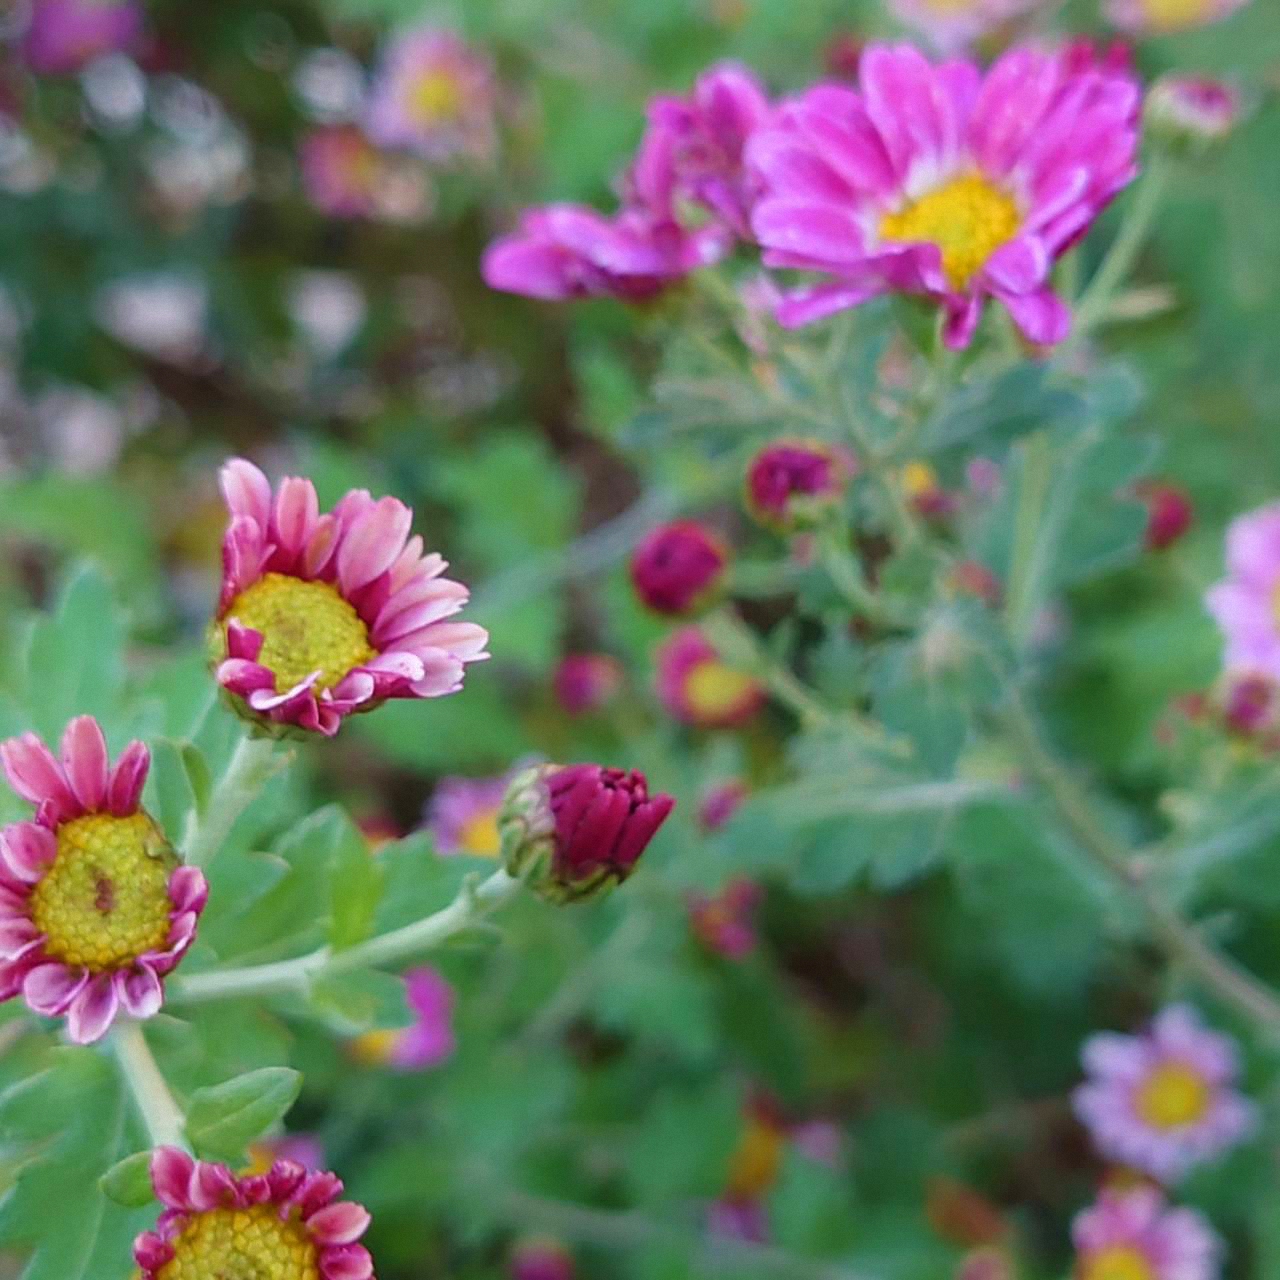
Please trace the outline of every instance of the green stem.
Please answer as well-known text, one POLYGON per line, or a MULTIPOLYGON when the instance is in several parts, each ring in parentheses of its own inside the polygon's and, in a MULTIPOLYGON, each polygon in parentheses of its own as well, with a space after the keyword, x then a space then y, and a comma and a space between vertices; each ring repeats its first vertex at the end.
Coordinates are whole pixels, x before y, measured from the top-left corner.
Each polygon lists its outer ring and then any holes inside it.
POLYGON ((893 628, 902 624, 880 595, 866 581, 855 559, 848 547, 846 532, 838 527, 833 527, 822 534, 821 545, 823 564, 833 584, 855 614, 881 627, 893 628))
POLYGON ((1033 630, 1039 610, 1038 585, 1044 575, 1044 567, 1041 563, 1040 540, 1044 513, 1052 486, 1052 449, 1047 435, 1041 430, 1023 443, 1023 456, 1014 526, 1006 609, 1007 627, 1016 647, 1024 648, 1033 630))
POLYGON ((276 740, 248 733, 238 742, 225 771, 215 786, 203 811, 194 808, 188 818, 182 845, 185 863, 198 867, 206 865, 225 843, 235 823, 259 792, 262 786, 279 766, 274 758, 276 740))
POLYGON ((175 1100, 148 1046, 140 1023, 131 1019, 122 1019, 115 1026, 110 1039, 122 1072, 128 1084, 146 1129, 152 1147, 171 1146, 186 1149, 185 1116, 175 1100))
POLYGON ((480 920, 518 891, 523 882, 500 869, 478 886, 467 886, 447 907, 409 925, 336 952, 326 946, 291 960, 190 975, 172 980, 169 985, 169 1003, 190 1004, 250 995, 261 996, 303 991, 314 981, 355 969, 391 964, 426 950, 480 920))
POLYGON ((1280 1034, 1280 996, 1206 942, 1189 921, 1185 920, 1141 874, 1127 845, 1117 839, 1097 817, 1086 791, 1046 748, 1034 718, 1018 696, 1013 695, 1006 720, 1020 758, 1040 781, 1070 833, 1100 868, 1135 899, 1145 917, 1150 934, 1170 960, 1183 965, 1222 1000, 1272 1035, 1280 1034))

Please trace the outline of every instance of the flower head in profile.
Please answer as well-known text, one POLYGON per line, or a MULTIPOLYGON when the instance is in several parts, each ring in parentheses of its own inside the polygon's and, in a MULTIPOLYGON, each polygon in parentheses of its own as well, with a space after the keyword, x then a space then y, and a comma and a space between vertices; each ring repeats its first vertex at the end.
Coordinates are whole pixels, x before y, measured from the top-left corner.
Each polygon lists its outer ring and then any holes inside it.
POLYGON ((936 49, 944 53, 955 52, 1036 8, 1043 0, 889 0, 889 8, 900 21, 924 35, 936 49))
POLYGON ((423 966, 405 973, 404 979, 406 1000, 413 1020, 408 1027, 367 1032, 353 1040, 352 1049, 357 1058, 370 1064, 385 1065, 402 1072, 422 1071, 439 1065, 453 1056, 457 1043, 453 1025, 454 992, 447 980, 435 969, 423 966))
POLYGON ((1280 679, 1280 503, 1275 503, 1235 519, 1228 529, 1226 541, 1227 578, 1209 590, 1205 601, 1225 637, 1224 666, 1229 670, 1243 670, 1280 679))
POLYGON ((1166 75, 1155 82, 1147 96, 1145 111, 1146 123, 1151 132, 1166 138, 1175 144, 1191 148, 1206 147, 1227 138, 1239 122, 1244 111, 1244 104, 1239 91, 1223 81, 1204 76, 1166 75))
POLYGON ((1187 533, 1194 521, 1194 506, 1188 493, 1181 487, 1167 482, 1155 481, 1144 481, 1135 486, 1135 496, 1146 506, 1148 514, 1145 542, 1147 549, 1154 551, 1164 550, 1175 544, 1187 533))
POLYGON ((669 714, 682 723, 702 728, 729 728, 742 724, 757 713, 766 700, 764 690, 753 677, 727 663, 698 626, 689 626, 677 630, 662 643, 656 654, 656 684, 658 697, 669 714))
POLYGON ((1106 0, 1105 8, 1106 16, 1118 28, 1139 35, 1158 35, 1187 30, 1223 20, 1245 6, 1250 0, 1106 0))
POLYGON ((354 219, 374 216, 379 211, 379 196, 386 172, 386 162, 382 153, 357 127, 340 125, 317 128, 302 140, 299 151, 299 164, 304 191, 316 209, 330 217, 354 219))
POLYGON ((466 158, 483 160, 492 154, 495 144, 495 86, 493 69, 488 57, 467 45, 456 33, 445 29, 425 28, 398 35, 386 51, 370 95, 365 125, 370 138, 382 147, 406 149, 437 163, 466 158))
POLYGON ((694 894, 689 901, 689 917, 694 934, 707 949, 730 960, 742 960, 754 950, 758 941, 755 923, 755 914, 763 895, 759 886, 746 878, 735 878, 715 895, 694 894))
POLYGON ((160 1147, 153 1152, 150 1169, 154 1193, 165 1208, 155 1228, 136 1237, 133 1255, 144 1280, 218 1280, 232 1276, 259 1276, 273 1280, 373 1280, 373 1262, 367 1250, 358 1242, 369 1225, 370 1215, 360 1204, 340 1200, 343 1182, 330 1172, 308 1172, 301 1164, 277 1159, 265 1173, 236 1176, 226 1165, 201 1162, 174 1147, 160 1147))
POLYGON ((65 1017, 70 1039, 89 1044, 104 1034, 121 1008, 135 1018, 150 1018, 162 1006, 163 980, 189 948, 207 898, 207 885, 199 869, 181 866, 162 830, 139 803, 151 760, 144 744, 133 741, 111 767, 101 728, 91 716, 73 719, 64 734, 58 758, 32 733, 0 743, 0 762, 13 790, 37 807, 34 821, 13 823, 0 831, 0 1000, 21 994, 32 1009, 45 1017, 65 1017))
POLYGON ((719 535, 694 520, 677 520, 654 529, 641 540, 632 555, 630 569, 632 584, 641 602, 654 612, 670 616, 688 615, 710 603, 722 589, 729 560, 729 549, 719 535))
POLYGON ((144 12, 140 0, 34 0, 29 23, 21 40, 21 53, 28 66, 37 73, 55 75, 76 73, 96 58, 105 54, 131 50, 139 41, 143 32, 144 12))
POLYGON ((1186 1208, 1168 1208, 1161 1192, 1151 1187, 1140 1187, 1125 1191, 1104 1191, 1094 1205, 1078 1214, 1071 1229, 1077 1257, 1072 1280, 1219 1280, 1223 1245, 1200 1213, 1186 1208))
POLYGON ((622 687, 624 676, 622 665, 614 656, 601 653, 568 654, 558 663, 552 678, 552 686, 556 699, 567 714, 574 717, 585 715, 599 710, 612 701, 622 687))
POLYGON ((432 835, 437 853, 447 855, 461 854, 478 857, 498 857, 502 849, 498 823, 510 776, 504 774, 485 778, 444 777, 437 785, 427 809, 426 824, 432 835))
POLYGON ((747 139, 768 119, 771 110, 768 98, 755 76, 745 67, 727 63, 714 67, 700 76, 687 99, 663 94, 649 102, 648 127, 637 154, 630 180, 641 192, 658 195, 664 207, 683 201, 700 207, 739 237, 750 237, 749 215, 754 196, 754 179, 743 164, 747 139))
POLYGON ((541 765, 524 771, 511 781, 501 821, 504 860, 508 873, 525 879, 537 893, 555 902, 577 901, 593 896, 629 878, 646 848, 675 805, 671 795, 650 795, 644 773, 581 763, 573 766, 541 765))
POLYGON ((464 585, 442 576, 447 564, 437 553, 424 554, 422 538, 410 535, 412 511, 393 497, 375 500, 364 490, 350 491, 330 513, 320 513, 315 489, 308 479, 286 478, 274 493, 262 471, 241 458, 222 468, 222 489, 231 517, 223 545, 223 584, 214 632, 217 680, 248 716, 266 727, 291 727, 333 736, 348 714, 372 709, 390 698, 435 698, 461 689, 465 665, 486 658, 487 631, 472 623, 453 621, 470 596, 464 585))
POLYGON ((1194 1165, 1210 1160, 1248 1136, 1257 1121, 1253 1105, 1235 1090, 1239 1069, 1233 1041, 1204 1027, 1193 1008, 1172 1005, 1161 1012, 1143 1034, 1098 1033, 1086 1042, 1082 1053, 1087 1079, 1072 1096, 1075 1108, 1102 1156, 1142 1171, 1163 1182, 1175 1181, 1194 1165))
POLYGON ((779 440, 761 449, 749 463, 746 478, 746 500, 749 511, 758 522, 780 532, 790 532, 815 525, 842 501, 850 479, 857 469, 855 460, 849 451, 815 440, 779 440))
POLYGON ((944 310, 946 343, 957 348, 968 346, 989 297, 1002 303, 1029 342, 1060 343, 1070 330, 1070 311, 1048 282, 1053 262, 1081 237, 1104 207, 1136 175, 1140 90, 1134 76, 1099 59, 1020 46, 1001 57, 985 75, 971 62, 931 63, 914 47, 871 45, 862 57, 859 89, 820 84, 779 107, 774 124, 756 133, 748 147, 748 160, 765 188, 752 217, 768 266, 821 273, 825 279, 786 298, 777 309, 780 323, 795 328, 890 291, 932 298, 944 310))

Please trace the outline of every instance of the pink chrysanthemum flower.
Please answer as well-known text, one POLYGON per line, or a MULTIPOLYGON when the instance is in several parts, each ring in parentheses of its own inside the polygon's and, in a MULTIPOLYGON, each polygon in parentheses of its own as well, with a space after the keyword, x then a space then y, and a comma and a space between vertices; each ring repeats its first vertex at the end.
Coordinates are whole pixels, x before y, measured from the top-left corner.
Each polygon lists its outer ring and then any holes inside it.
POLYGON ((301 141, 299 152, 299 163, 303 187, 308 198, 319 211, 331 217, 354 218, 373 217, 379 209, 379 191, 385 176, 385 162, 382 154, 359 129, 352 126, 334 126, 316 129, 301 141))
POLYGON ((764 703, 765 693, 753 677, 728 665, 700 628, 691 626, 677 630, 659 647, 656 657, 658 696, 669 714, 680 722, 703 728, 724 728, 737 726, 750 719, 764 703))
POLYGON ((11 824, 0 831, 0 1000, 21 994, 35 1013, 65 1019, 71 1040, 89 1044, 103 1035, 121 1007, 134 1018, 152 1017, 162 1005, 163 981, 190 945, 207 898, 207 883, 199 870, 180 865, 162 830, 139 804, 151 760, 142 742, 132 742, 111 768, 102 731, 92 716, 73 719, 63 736, 60 760, 32 733, 0 743, 0 761, 13 790, 37 807, 35 821, 11 824))
POLYGON ((1235 519, 1226 533, 1227 578, 1209 590, 1205 603, 1225 636, 1224 665, 1229 669, 1247 670, 1280 679, 1280 503, 1274 503, 1235 519))
POLYGON ((1233 1041, 1204 1027, 1193 1008, 1172 1005, 1161 1012, 1142 1035, 1099 1033, 1085 1042, 1082 1056, 1088 1079, 1073 1093, 1074 1108, 1103 1156, 1147 1173, 1163 1182, 1176 1181, 1192 1166, 1212 1158, 1245 1138, 1256 1124, 1255 1108, 1234 1089, 1239 1070, 1233 1041))
POLYGON ((29 67, 38 73, 55 75, 76 73, 94 59, 108 53, 129 50, 137 44, 143 31, 143 6, 136 0, 35 0, 28 25, 21 41, 22 56, 29 67))
POLYGON ((755 949, 758 940, 755 924, 755 914, 763 895, 759 886, 745 878, 735 878, 714 896, 695 894, 690 899, 689 914, 693 932, 707 949, 734 961, 743 959, 755 949))
POLYGON ((662 615, 679 616, 698 611, 710 603, 723 589, 730 558, 730 549, 718 533, 693 520, 681 519, 662 525, 646 534, 633 551, 629 566, 632 583, 638 598, 651 610, 662 615))
POLYGON ((502 850, 498 821, 510 779, 509 774, 484 778, 445 777, 437 784, 426 813, 426 824, 433 838, 437 852, 446 855, 462 854, 483 857, 497 857, 502 850))
POLYGON ((496 138, 494 117, 496 92, 490 59, 470 47, 453 31, 425 28, 398 36, 385 54, 372 89, 365 124, 371 140, 385 147, 407 149, 437 163, 468 157, 483 160, 493 153, 496 138))
POLYGON ((567 714, 574 717, 590 714, 606 706, 618 693, 622 686, 624 675, 622 664, 613 656, 601 653, 567 654, 557 666, 552 678, 552 685, 557 701, 567 714))
POLYGON ((638 151, 630 179, 641 192, 660 192, 663 206, 685 201, 703 207, 739 238, 750 236, 749 216, 755 193, 755 180, 743 164, 747 139, 768 120, 771 108, 762 86, 748 68, 725 63, 701 75, 688 99, 661 94, 649 103, 648 128, 638 151))
POLYGON ((1154 1188, 1142 1187, 1120 1192, 1104 1191, 1093 1206, 1077 1215, 1071 1231, 1078 1258, 1073 1273, 1075 1280, 1219 1280, 1222 1252, 1221 1242, 1200 1214, 1187 1208, 1168 1209, 1161 1193, 1154 1188))
POLYGON ((198 1161, 174 1147, 158 1147, 151 1156, 151 1179, 155 1194, 166 1208, 154 1230, 137 1236, 133 1253, 143 1280, 215 1280, 248 1274, 266 1280, 373 1280, 373 1262, 367 1250, 357 1242, 368 1228, 370 1215, 360 1204, 338 1200, 344 1185, 330 1172, 309 1172, 300 1164, 278 1159, 265 1174, 237 1176, 224 1165, 198 1161))
POLYGON ((1157 35, 1186 30, 1216 22, 1229 17, 1247 4, 1250 0, 1107 0, 1105 11, 1109 20, 1119 28, 1136 34, 1157 35))
POLYGON ((223 544, 223 583, 215 630, 218 681, 257 722, 335 735, 345 715, 372 709, 390 698, 435 698, 461 689, 465 665, 486 658, 487 631, 475 624, 451 621, 470 597, 466 586, 441 576, 447 564, 437 553, 424 554, 422 538, 410 535, 412 510, 392 497, 375 500, 364 490, 348 492, 331 513, 320 514, 314 486, 306 479, 286 478, 274 494, 266 477, 255 465, 238 458, 224 466, 220 479, 231 519, 223 544))
POLYGON ((452 1056, 457 1044, 453 1024, 454 992, 446 979, 431 967, 419 967, 404 975, 406 999, 414 1020, 408 1027, 368 1032, 356 1038, 352 1045, 355 1056, 364 1062, 389 1066, 399 1071, 414 1072, 437 1066, 452 1056))
POLYGON ((889 0, 889 8, 899 20, 923 34, 936 48, 945 53, 959 50, 1041 5, 1044 0, 889 0))
POLYGON ((790 439, 777 441, 758 451, 749 464, 746 477, 746 503, 751 514, 760 523, 784 533, 816 524, 842 501, 850 479, 857 472, 857 461, 848 450, 813 440, 790 439))
POLYGON ((860 91, 831 85, 818 86, 780 107, 776 125, 757 132, 748 146, 748 159, 767 187, 752 216, 767 266, 822 272, 832 279, 790 295, 778 308, 780 323, 797 327, 889 291, 928 295, 945 309, 945 341, 954 348, 969 344, 988 296, 1001 301, 1028 340, 1040 344, 1060 342, 1070 329, 1070 310, 1049 286, 1053 261, 1082 236, 1099 213, 1137 173, 1139 86, 1130 74, 1072 52, 1051 53, 1020 47, 1003 56, 984 77, 973 63, 956 61, 933 65, 912 46, 869 46, 861 62, 860 91))

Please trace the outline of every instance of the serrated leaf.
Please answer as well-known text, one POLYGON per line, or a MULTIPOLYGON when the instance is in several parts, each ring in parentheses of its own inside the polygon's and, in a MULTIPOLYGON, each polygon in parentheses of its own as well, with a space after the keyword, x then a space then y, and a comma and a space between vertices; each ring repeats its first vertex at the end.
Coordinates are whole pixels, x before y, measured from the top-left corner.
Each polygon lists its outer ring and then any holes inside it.
POLYGON ((216 1159, 239 1161, 248 1145, 265 1134, 284 1117, 298 1096, 302 1081, 301 1073, 286 1067, 270 1067, 250 1072, 220 1085, 198 1090, 192 1096, 187 1111, 186 1134, 197 1154, 216 1159))

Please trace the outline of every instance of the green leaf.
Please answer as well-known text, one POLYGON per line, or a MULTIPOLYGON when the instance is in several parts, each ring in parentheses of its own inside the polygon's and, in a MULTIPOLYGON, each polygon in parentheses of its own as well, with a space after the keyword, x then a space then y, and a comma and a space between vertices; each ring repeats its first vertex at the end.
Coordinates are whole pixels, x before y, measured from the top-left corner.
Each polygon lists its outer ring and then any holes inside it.
POLYGON ((403 1028, 411 1024, 412 1015, 407 1004, 404 983, 400 977, 376 971, 368 970, 325 977, 312 984, 307 996, 307 1004, 326 1021, 338 1035, 349 1036, 375 1029, 383 1030, 403 1028))
POLYGON ((99 1185, 105 1195, 116 1203, 127 1208, 139 1208, 150 1203, 155 1198, 150 1176, 151 1151, 139 1151, 114 1164, 99 1180, 99 1185))
POLYGON ((331 839, 332 852, 329 860, 330 906, 329 943, 335 951, 357 944, 371 935, 382 892, 384 876, 382 866, 370 848, 368 841, 343 812, 333 820, 331 839))
POLYGON ((198 1154, 204 1157, 235 1162, 241 1159, 247 1146, 265 1134, 284 1117, 298 1096, 302 1081, 301 1073, 285 1067, 270 1067, 253 1071, 216 1086, 198 1090, 191 1097, 187 1112, 186 1129, 187 1137, 198 1154))

